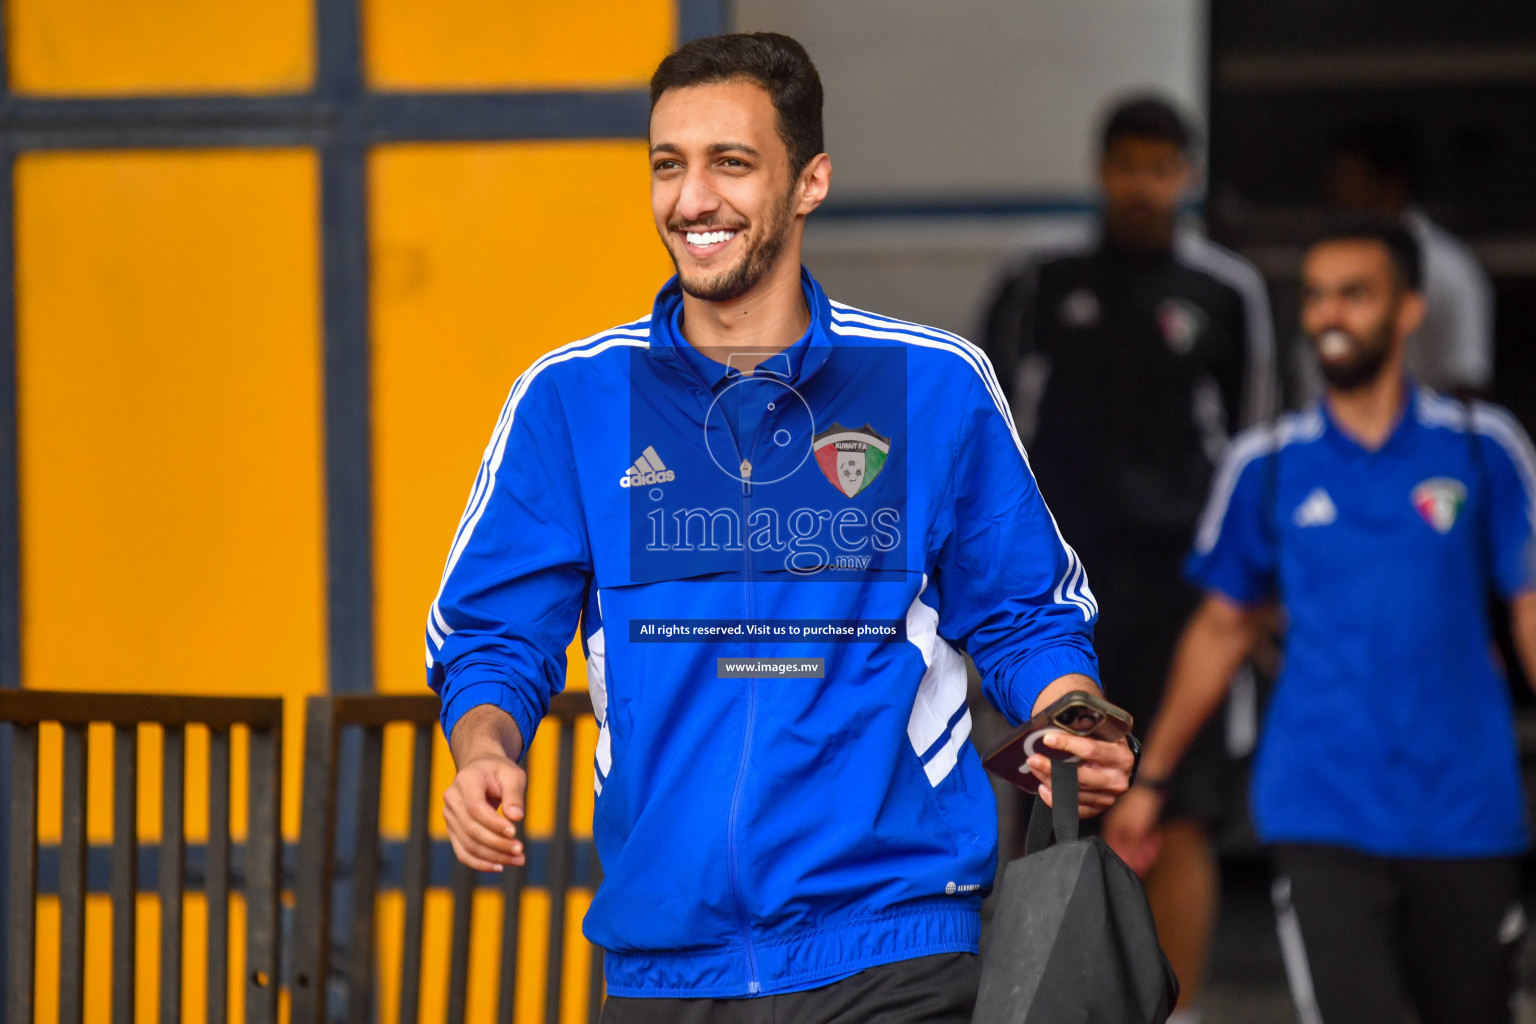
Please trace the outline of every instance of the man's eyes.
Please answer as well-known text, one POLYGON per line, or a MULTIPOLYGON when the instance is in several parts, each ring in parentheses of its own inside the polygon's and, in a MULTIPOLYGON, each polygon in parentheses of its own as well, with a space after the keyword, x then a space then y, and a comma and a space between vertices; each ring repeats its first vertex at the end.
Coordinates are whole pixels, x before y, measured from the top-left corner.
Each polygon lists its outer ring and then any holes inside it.
MULTIPOLYGON (((717 166, 731 170, 750 170, 752 165, 739 158, 731 157, 726 157, 717 160, 717 166)), ((661 160, 653 164, 653 173, 662 173, 680 169, 682 165, 678 160, 661 160)))

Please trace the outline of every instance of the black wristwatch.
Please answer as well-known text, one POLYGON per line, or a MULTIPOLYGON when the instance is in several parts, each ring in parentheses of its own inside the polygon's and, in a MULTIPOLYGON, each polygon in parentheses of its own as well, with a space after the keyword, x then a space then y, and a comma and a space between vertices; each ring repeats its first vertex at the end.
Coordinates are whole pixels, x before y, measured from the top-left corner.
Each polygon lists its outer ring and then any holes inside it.
POLYGON ((1136 784, 1142 753, 1141 744, 1133 734, 1127 733, 1125 738, 1133 756, 1133 765, 1129 775, 1128 786, 1136 784))
POLYGON ((1128 739, 1135 759, 1130 777, 1130 784, 1141 786, 1166 797, 1172 788, 1172 773, 1162 777, 1147 776, 1138 778, 1138 773, 1141 757, 1141 751, 1140 744, 1132 737, 1128 735, 1128 739))

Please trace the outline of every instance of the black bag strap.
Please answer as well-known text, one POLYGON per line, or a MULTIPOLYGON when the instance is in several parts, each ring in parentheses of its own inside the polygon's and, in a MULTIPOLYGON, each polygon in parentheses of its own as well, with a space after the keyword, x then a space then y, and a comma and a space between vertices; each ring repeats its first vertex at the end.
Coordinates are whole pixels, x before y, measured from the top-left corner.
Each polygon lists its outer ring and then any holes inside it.
POLYGON ((1079 794, 1078 761, 1052 761, 1051 784, 1054 805, 1048 809, 1037 794, 1031 813, 1026 840, 1025 856, 1047 849, 1054 842, 1062 844, 1075 842, 1079 836, 1078 801, 1079 794))

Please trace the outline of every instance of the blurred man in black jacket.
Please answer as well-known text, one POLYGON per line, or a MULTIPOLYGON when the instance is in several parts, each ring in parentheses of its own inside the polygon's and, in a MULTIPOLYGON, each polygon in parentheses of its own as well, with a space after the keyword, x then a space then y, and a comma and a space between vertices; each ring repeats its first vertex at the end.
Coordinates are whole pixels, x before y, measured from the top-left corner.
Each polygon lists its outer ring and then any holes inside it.
MULTIPOLYGON (((1276 394, 1272 321, 1263 279, 1248 262, 1178 224, 1180 205, 1194 181, 1193 132, 1169 103, 1140 97, 1116 106, 1104 124, 1099 170, 1104 202, 1101 234, 1084 250, 1040 255, 1008 274, 991 306, 984 334, 988 352, 1006 389, 1043 493, 1048 495, 1062 531, 1089 567, 1102 612, 1095 636, 1107 695, 1147 724, 1158 706, 1175 640, 1200 598, 1181 573, 1213 470, 1231 432, 1272 415, 1276 394)), ((1196 1006, 1216 909, 1218 879, 1209 834, 1225 812, 1224 750, 1220 731, 1209 728, 1170 785, 1160 858, 1147 883, 1161 938, 1184 987, 1181 1009, 1196 1006)))

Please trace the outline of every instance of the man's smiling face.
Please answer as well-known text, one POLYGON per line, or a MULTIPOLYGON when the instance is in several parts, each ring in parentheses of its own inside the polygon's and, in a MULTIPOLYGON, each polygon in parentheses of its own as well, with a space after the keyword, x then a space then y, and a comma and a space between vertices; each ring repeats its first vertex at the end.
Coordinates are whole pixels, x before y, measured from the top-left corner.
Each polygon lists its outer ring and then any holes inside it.
POLYGON ((1349 392, 1364 387, 1377 378, 1404 337, 1414 331, 1422 317, 1423 303, 1419 293, 1408 289, 1393 264, 1390 250, 1380 241, 1361 239, 1336 239, 1313 246, 1303 261, 1301 323, 1317 355, 1320 370, 1333 389, 1349 392))
POLYGON ((792 227, 795 179, 791 172, 789 153, 779 133, 777 113, 767 90, 747 79, 667 90, 655 104, 650 121, 651 197, 656 227, 674 262, 683 291, 707 301, 728 301, 749 292, 771 269, 781 254, 792 227))

